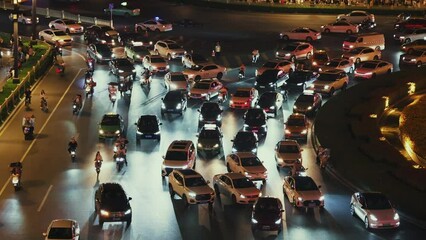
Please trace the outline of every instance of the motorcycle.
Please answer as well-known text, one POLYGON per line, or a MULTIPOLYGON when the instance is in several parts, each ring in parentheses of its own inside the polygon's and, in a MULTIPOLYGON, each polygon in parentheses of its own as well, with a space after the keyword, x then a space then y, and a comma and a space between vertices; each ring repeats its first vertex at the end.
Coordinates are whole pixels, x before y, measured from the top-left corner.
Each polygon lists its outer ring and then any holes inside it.
POLYGON ((15 190, 16 191, 20 190, 21 186, 20 178, 19 174, 12 174, 12 176, 11 180, 15 190))
POLYGON ((86 91, 86 96, 87 98, 89 94, 93 96, 94 92, 94 87, 90 84, 86 84, 85 93, 86 91))
POLYGON ((48 112, 48 108, 47 101, 45 98, 42 98, 41 101, 41 107, 42 111, 46 112, 46 113, 48 112))
POLYGON ((76 154, 76 148, 72 148, 71 150, 70 148, 70 155, 72 162, 75 162, 76 154))
POLYGON ((123 166, 125 162, 125 156, 124 156, 121 154, 115 158, 117 171, 120 172, 123 167, 123 166))
POLYGON ((397 15, 396 20, 395 18, 396 22, 398 22, 405 21, 409 19, 410 17, 411 19, 411 14, 407 13, 399 13, 401 14, 397 15))
POLYGON ((15 191, 16 191, 20 190, 22 186, 21 183, 22 164, 21 162, 20 162, 12 162, 14 163, 10 163, 9 166, 11 170, 11 180, 12 184, 14 187, 15 191))
POLYGON ((30 126, 24 126, 23 133, 24 131, 24 139, 27 140, 32 140, 33 138, 33 132, 30 126))
POLYGON ((75 102, 73 102, 72 108, 73 114, 77 114, 79 112, 80 108, 80 106, 75 102))
POLYGON ((328 163, 330 156, 330 150, 326 148, 319 148, 317 152, 317 162, 320 166, 321 169, 325 169, 328 163))
POLYGON ((96 160, 95 163, 95 169, 98 176, 99 174, 101 169, 102 163, 102 161, 100 160, 96 160))
POLYGON ((30 99, 28 98, 25 99, 25 104, 26 110, 30 110, 30 99))
POLYGON ((150 87, 150 83, 152 82, 152 72, 147 69, 145 69, 143 73, 142 71, 140 82, 141 86, 146 85, 149 87, 150 87))
POLYGON ((372 21, 369 18, 364 20, 359 24, 360 29, 362 30, 366 30, 373 29, 376 25, 376 23, 372 21))

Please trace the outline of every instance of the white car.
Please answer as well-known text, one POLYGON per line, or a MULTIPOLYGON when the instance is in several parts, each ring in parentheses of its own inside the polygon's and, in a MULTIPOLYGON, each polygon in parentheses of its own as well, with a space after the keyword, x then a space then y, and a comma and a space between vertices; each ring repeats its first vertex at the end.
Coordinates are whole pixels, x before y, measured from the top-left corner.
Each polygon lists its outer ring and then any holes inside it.
POLYGON ((163 32, 170 31, 173 29, 172 24, 168 22, 158 18, 153 18, 155 19, 148 20, 144 22, 135 24, 135 32, 141 32, 146 30, 150 31, 163 32))
POLYGON ((208 102, 212 97, 220 95, 219 94, 219 93, 223 86, 221 82, 219 80, 215 79, 206 79, 195 82, 194 84, 191 88, 188 95, 190 99, 204 99, 208 102))
POLYGON ((309 41, 317 40, 321 39, 321 33, 313 29, 304 27, 299 27, 301 28, 297 28, 290 31, 280 33, 280 38, 286 41, 289 40, 299 40, 306 41, 311 42, 309 41))
POLYGON ((151 50, 150 52, 145 46, 142 46, 128 45, 124 47, 124 51, 127 58, 131 59, 134 62, 142 62, 144 57, 151 54, 151 50))
POLYGON ((204 64, 210 62, 210 61, 205 58, 205 57, 201 55, 196 53, 191 53, 193 54, 186 53, 182 58, 182 63, 183 67, 187 68, 191 68, 197 66, 195 65, 204 64))
POLYGON ((356 10, 358 11, 353 11, 347 14, 341 14, 337 16, 337 20, 344 20, 348 21, 352 23, 359 24, 363 22, 364 20, 368 19, 373 22, 375 22, 375 18, 374 14, 371 14, 365 11, 360 11, 356 10))
POLYGON ((335 91, 341 89, 342 91, 346 90, 347 87, 349 82, 349 78, 347 74, 343 70, 335 69, 331 69, 333 70, 329 70, 321 72, 317 79, 312 83, 311 87, 313 91, 319 93, 328 94, 330 97, 333 96, 335 91))
POLYGON ((296 177, 289 176, 284 177, 283 190, 284 193, 287 197, 290 203, 292 203, 294 207, 301 208, 301 207, 308 208, 312 208, 317 207, 324 208, 324 197, 320 190, 321 186, 317 186, 313 179, 308 176, 294 176, 296 177))
POLYGON ((238 153, 229 154, 226 158, 226 164, 228 172, 240 173, 244 175, 252 181, 257 180, 261 180, 263 184, 266 182, 268 175, 267 171, 262 162, 257 156, 252 153, 244 152, 236 152, 238 153))
POLYGON ((352 195, 350 205, 350 213, 354 216, 358 216, 364 223, 365 229, 374 228, 395 228, 399 227, 400 223, 400 218, 398 214, 392 205, 384 194, 376 192, 357 192, 352 195))
POLYGON ((351 61, 351 60, 343 58, 334 58, 327 62, 321 67, 319 68, 320 72, 326 71, 328 70, 337 69, 342 70, 348 73, 353 73, 355 68, 354 62, 351 61))
POLYGON ((188 77, 184 74, 181 72, 168 72, 164 77, 165 83, 165 87, 170 90, 182 90, 187 91, 189 86, 188 81, 188 77))
MULTIPOLYGON (((24 12, 19 14, 18 17, 18 23, 23 23, 21 24, 27 25, 32 24, 32 16, 31 11, 27 12, 27 11, 24 12)), ((13 14, 10 14, 9 17, 9 19, 13 21, 13 14)), ((36 22, 39 23, 39 19, 40 18, 36 17, 36 22)))
POLYGON ((409 54, 403 54, 400 56, 400 60, 399 64, 402 65, 414 65, 418 67, 420 67, 424 64, 426 63, 426 50, 414 50, 409 54))
POLYGON ((277 168, 277 169, 287 167, 292 167, 297 160, 299 160, 302 164, 302 157, 301 152, 304 150, 300 148, 300 146, 296 140, 281 140, 276 144, 275 149, 275 157, 277 168))
POLYGON ((421 40, 426 39, 426 28, 421 28, 419 29, 407 29, 404 31, 403 32, 394 34, 394 39, 402 43, 409 43, 413 41, 421 39, 421 40))
POLYGON ((61 30, 46 29, 39 32, 39 39, 48 43, 55 44, 56 41, 58 41, 61 46, 67 45, 71 45, 72 43, 72 38, 68 34, 61 30))
POLYGON ((310 59, 312 56, 314 49, 314 48, 311 44, 302 42, 296 42, 288 44, 288 45, 277 50, 276 54, 276 58, 279 59, 284 59, 292 61, 290 62, 295 62, 296 60, 303 59, 310 59))
POLYGON ((67 33, 67 34, 74 33, 83 33, 84 29, 84 27, 73 20, 63 19, 57 19, 52 21, 47 25, 52 29, 56 29, 61 30, 67 33))
POLYGON ((270 60, 265 63, 259 68, 255 70, 255 75, 257 76, 262 75, 263 72, 268 69, 277 69, 282 71, 285 73, 291 74, 295 69, 295 65, 293 62, 286 60, 270 60))
POLYGON ((393 65, 392 63, 380 60, 373 60, 371 61, 366 61, 361 63, 357 68, 354 73, 355 73, 355 78, 372 79, 374 79, 377 75, 390 74, 393 70, 393 65))
POLYGON ((377 50, 367 47, 356 47, 358 48, 354 48, 349 51, 342 54, 342 58, 348 59, 356 64, 359 64, 360 62, 372 60, 377 60, 381 59, 381 50, 377 50))
POLYGON ((346 21, 335 21, 337 22, 326 24, 328 25, 322 25, 321 28, 322 32, 327 33, 345 33, 349 34, 358 33, 359 31, 359 26, 350 22, 346 21))
POLYGON ((183 48, 182 46, 178 45, 175 41, 171 40, 166 40, 162 41, 157 41, 154 46, 154 51, 158 54, 170 60, 178 58, 181 58, 186 52, 183 48))
POLYGON ((155 72, 153 73, 160 72, 164 72, 169 71, 170 66, 169 65, 167 61, 162 57, 157 55, 147 55, 143 57, 142 62, 143 67, 149 69, 149 70, 155 72))
POLYGON ((252 204, 259 198, 260 194, 260 190, 255 186, 253 182, 244 175, 239 173, 226 173, 224 174, 218 174, 213 177, 213 184, 215 192, 218 196, 221 194, 231 199, 233 204, 252 204))
POLYGON ((191 81, 198 81, 202 79, 215 78, 221 80, 224 75, 226 72, 226 68, 223 66, 218 65, 213 63, 205 63, 207 64, 203 64, 197 65, 189 69, 184 69, 183 72, 184 74, 188 75, 188 79, 191 81))
POLYGON ((76 220, 68 219, 58 219, 52 221, 49 226, 46 233, 42 233, 46 240, 55 240, 60 239, 67 240, 79 240, 80 234, 80 228, 78 223, 76 220))

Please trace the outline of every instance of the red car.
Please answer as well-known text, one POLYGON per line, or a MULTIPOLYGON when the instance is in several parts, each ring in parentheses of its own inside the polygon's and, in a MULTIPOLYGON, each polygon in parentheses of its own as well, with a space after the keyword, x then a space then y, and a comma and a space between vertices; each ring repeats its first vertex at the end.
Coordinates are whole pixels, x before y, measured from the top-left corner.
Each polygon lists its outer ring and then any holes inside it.
POLYGON ((426 19, 424 18, 409 18, 409 19, 404 21, 398 22, 394 25, 394 29, 397 30, 412 29, 422 28, 426 28, 426 19))

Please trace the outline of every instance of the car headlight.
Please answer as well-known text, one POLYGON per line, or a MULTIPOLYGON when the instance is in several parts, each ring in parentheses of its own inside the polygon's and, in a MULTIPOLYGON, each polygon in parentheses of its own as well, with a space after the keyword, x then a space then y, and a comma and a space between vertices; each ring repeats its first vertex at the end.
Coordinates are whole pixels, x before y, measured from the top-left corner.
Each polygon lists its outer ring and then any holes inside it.
POLYGON ((230 105, 234 104, 233 100, 230 100, 230 105))
POLYGON ((164 103, 162 103, 161 107, 162 109, 166 109, 166 107, 164 103))
POLYGON ((101 43, 105 44, 107 42, 105 40, 101 40, 101 43))
POLYGON ((320 196, 319 201, 324 201, 324 196, 320 196))
POLYGON ((399 220, 399 218, 400 218, 398 213, 395 213, 393 219, 395 220, 399 220))
POLYGON ((245 199, 246 197, 244 195, 240 194, 240 198, 245 199))
POLYGON ((100 212, 101 215, 104 216, 109 216, 109 212, 101 209, 100 212))
POLYGON ((198 147, 202 147, 204 146, 200 143, 198 143, 198 147))
POLYGON ((116 134, 120 134, 120 130, 116 130, 115 133, 116 134))
POLYGON ((123 73, 124 71, 120 69, 118 71, 119 73, 123 73))
POLYGON ((282 219, 281 218, 277 220, 276 219, 275 224, 281 224, 282 219))
POLYGON ((237 149, 233 147, 232 150, 232 152, 237 152, 237 149))
POLYGON ((219 146, 218 142, 217 144, 214 145, 213 148, 218 148, 219 146))
POLYGON ((279 52, 276 52, 275 55, 278 56, 279 54, 279 52))
POLYGON ((301 134, 307 134, 307 129, 306 129, 302 131, 301 134))
POLYGON ((258 70, 256 68, 255 72, 255 76, 258 76, 258 70))
POLYGON ((275 84, 272 82, 270 82, 269 85, 272 86, 275 84))
POLYGON ((136 71, 136 69, 133 69, 132 72, 135 73, 136 71))
POLYGON ((325 90, 329 89, 329 85, 325 85, 324 88, 325 90))
POLYGON ((416 62, 416 59, 412 59, 409 61, 413 62, 416 62))
POLYGON ((144 134, 138 130, 135 132, 139 135, 144 134))
POLYGON ((99 130, 99 134, 104 134, 104 130, 100 129, 102 130, 99 130))
POLYGON ((303 201, 303 198, 301 197, 296 198, 299 200, 297 201, 303 201))
POLYGON ((247 177, 251 177, 251 176, 248 172, 244 172, 244 175, 247 177))
POLYGON ((177 103, 176 109, 181 109, 182 108, 182 104, 180 102, 178 105, 177 103))
POLYGON ((319 64, 315 61, 313 61, 312 64, 313 66, 317 66, 319 64))
POLYGON ((253 224, 257 224, 258 222, 255 218, 251 218, 253 219, 251 220, 253 224))
POLYGON ((200 113, 199 117, 199 121, 203 121, 204 119, 202 115, 200 113))
POLYGON ((220 116, 219 114, 216 119, 218 121, 220 121, 222 118, 221 114, 220 116))
POLYGON ((378 220, 376 216, 372 214, 371 213, 370 218, 372 221, 377 221, 378 220))
POLYGON ((285 133, 287 134, 291 134, 291 131, 287 129, 285 129, 285 133))
POLYGON ((312 108, 312 106, 310 106, 306 109, 311 110, 312 108))
POLYGON ((257 151, 256 147, 255 149, 254 147, 251 151, 252 153, 256 153, 257 151))
POLYGON ((160 133, 160 131, 158 131, 153 134, 155 135, 159 135, 160 133))
POLYGON ((275 109, 275 106, 270 106, 270 109, 275 109))
POLYGON ((188 195, 193 198, 196 197, 196 193, 192 192, 189 192, 188 195))
POLYGON ((127 215, 131 213, 131 209, 128 209, 125 213, 125 215, 127 215))
POLYGON ((115 58, 115 54, 113 52, 111 55, 112 58, 115 58))
POLYGON ((168 65, 166 65, 166 69, 169 69, 171 67, 168 65))
POLYGON ((286 53, 285 56, 287 56, 287 57, 291 55, 290 53, 286 53))
POLYGON ((100 59, 104 58, 103 57, 101 54, 97 53, 96 52, 96 56, 100 59))
POLYGON ((295 105, 294 104, 293 109, 297 109, 297 106, 295 105))

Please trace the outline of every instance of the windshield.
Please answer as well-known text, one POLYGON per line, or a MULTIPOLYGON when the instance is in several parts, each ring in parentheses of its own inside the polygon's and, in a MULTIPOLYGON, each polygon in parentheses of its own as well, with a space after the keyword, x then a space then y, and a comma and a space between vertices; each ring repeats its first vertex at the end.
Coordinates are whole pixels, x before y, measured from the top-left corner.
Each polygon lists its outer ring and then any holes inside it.
POLYGON ((356 36, 350 36, 346 38, 345 41, 348 42, 357 42, 355 41, 359 38, 356 36))
POLYGON ((264 198, 260 200, 259 200, 255 206, 255 211, 270 212, 279 212, 280 209, 278 207, 277 202, 275 199, 269 198, 264 198))
POLYGON ((355 48, 351 50, 350 49, 349 53, 356 54, 362 53, 360 52, 365 48, 355 48))
POLYGON ((246 132, 240 132, 240 134, 239 132, 234 140, 234 144, 239 145, 242 147, 246 147, 249 148, 255 145, 256 144, 256 140, 252 133, 246 132))
POLYGON ((325 53, 314 53, 313 56, 314 59, 321 60, 326 60, 328 59, 328 55, 325 53))
POLYGON ((195 83, 193 87, 195 89, 209 89, 210 87, 210 83, 205 83, 197 82, 199 83, 195 83))
POLYGON ((171 91, 167 93, 164 99, 166 101, 179 101, 182 97, 182 93, 179 91, 171 91))
POLYGON ((296 190, 301 191, 313 191, 318 190, 318 188, 314 181, 311 178, 307 177, 300 177, 295 179, 296 181, 296 190))
POLYGON ((133 66, 133 64, 127 59, 119 59, 116 61, 118 66, 133 66))
POLYGON ((151 58, 151 63, 162 63, 166 62, 163 58, 159 57, 153 57, 155 58, 151 58))
POLYGON ((165 159, 169 160, 178 161, 186 161, 188 159, 187 155, 185 151, 167 151, 165 158, 165 159))
POLYGON ((158 24, 159 23, 164 25, 169 24, 169 23, 163 20, 158 20, 158 24))
POLYGON ((370 63, 366 62, 368 63, 363 63, 360 67, 360 68, 375 69, 377 65, 377 63, 370 63))
POLYGON ((218 131, 214 130, 205 130, 200 132, 199 138, 208 139, 218 139, 220 136, 218 131))
POLYGON ((141 46, 134 46, 133 49, 135 52, 147 52, 149 51, 145 48, 147 47, 141 46))
POLYGON ((261 166, 262 164, 260 160, 256 157, 248 157, 244 158, 241 158, 241 162, 242 166, 261 166))
POLYGON ((106 32, 107 31, 113 31, 113 29, 111 27, 107 26, 101 26, 100 28, 101 30, 106 32))
POLYGON ((279 153, 300 153, 300 151, 297 145, 280 145, 279 149, 279 153))
POLYGON ((145 118, 139 121, 139 124, 138 124, 140 128, 145 129, 158 129, 158 124, 157 120, 153 117, 154 118, 145 118))
POLYGON ((250 91, 236 91, 234 95, 236 97, 250 97, 250 91))
POLYGON ((203 178, 201 177, 193 177, 189 178, 185 178, 185 183, 186 187, 194 187, 203 186, 207 185, 207 184, 203 178))
POLYGON ((186 79, 184 75, 172 75, 171 77, 171 81, 181 81, 186 82, 186 79))
POLYGON ((313 102, 313 95, 300 95, 297 99, 296 101, 299 102, 309 102, 309 103, 313 102))
POLYGON ((250 188, 255 187, 255 186, 252 181, 251 181, 247 178, 240 178, 236 179, 233 179, 233 182, 234 188, 250 188))
POLYGON ((319 81, 324 81, 331 82, 336 80, 338 75, 337 74, 333 74, 323 73, 322 74, 321 73, 317 79, 319 81))
POLYGON ((249 111, 248 114, 246 114, 245 122, 249 124, 252 123, 264 124, 266 123, 266 119, 265 114, 262 113, 264 112, 256 111, 249 111))
POLYGON ((221 110, 220 109, 219 105, 215 103, 204 103, 201 109, 202 114, 203 113, 207 113, 209 112, 213 113, 216 113, 221 110))
POLYGON ((293 51, 298 47, 295 45, 287 45, 286 47, 282 48, 282 50, 287 51, 293 51))
POLYGON ((181 47, 179 45, 175 44, 169 44, 168 47, 169 45, 169 49, 181 49, 181 47))
POLYGON ((96 44, 97 51, 100 52, 109 52, 111 51, 109 47, 105 44, 98 44, 97 46, 96 44))
POLYGON ((277 64, 276 62, 269 62, 271 61, 267 62, 263 65, 263 67, 268 68, 275 68, 277 64))
POLYGON ((76 22, 72 20, 64 20, 64 23, 67 25, 76 24, 76 22))
POLYGON ((412 51, 411 55, 416 56, 422 56, 423 55, 423 51, 415 50, 413 51, 412 51))
POLYGON ((289 118, 287 124, 291 126, 305 126, 305 122, 303 118, 289 118))
POLYGON ((71 239, 72 237, 72 233, 71 228, 62 228, 57 227, 53 228, 50 228, 50 230, 48 236, 49 239, 71 239))
POLYGON ((340 62, 338 61, 331 61, 329 62, 328 62, 324 65, 331 67, 338 67, 340 62))
POLYGON ((371 194, 365 194, 366 204, 366 208, 372 210, 379 210, 388 209, 392 208, 390 203, 387 198, 383 195, 381 194, 377 194, 373 193, 371 194))
POLYGON ((66 36, 67 34, 65 32, 61 31, 56 31, 55 30, 54 35, 59 36, 66 36))
POLYGON ((116 126, 120 124, 120 121, 118 117, 114 115, 115 116, 104 116, 104 118, 102 120, 101 125, 114 126, 116 126))

